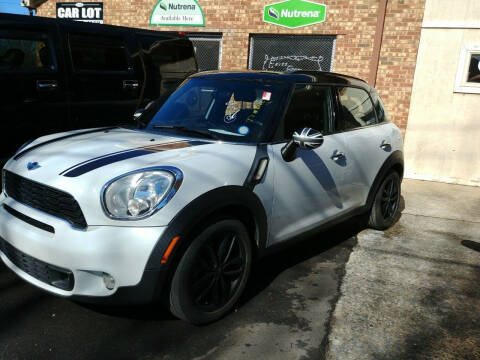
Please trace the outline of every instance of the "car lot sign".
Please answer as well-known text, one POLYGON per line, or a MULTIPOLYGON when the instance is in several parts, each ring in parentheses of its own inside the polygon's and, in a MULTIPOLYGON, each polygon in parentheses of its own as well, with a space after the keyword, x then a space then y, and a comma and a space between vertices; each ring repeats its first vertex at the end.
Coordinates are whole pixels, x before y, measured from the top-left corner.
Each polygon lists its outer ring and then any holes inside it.
POLYGON ((80 21, 103 24, 103 2, 56 2, 56 17, 63 19, 69 19, 73 20, 80 21))
POLYGON ((153 9, 150 20, 150 25, 179 26, 205 26, 205 21, 202 8, 196 0, 160 0, 153 9))
POLYGON ((265 6, 263 18, 264 22, 273 24, 289 28, 296 28, 324 22, 326 17, 326 5, 310 1, 300 0, 289 0, 272 4, 265 6))

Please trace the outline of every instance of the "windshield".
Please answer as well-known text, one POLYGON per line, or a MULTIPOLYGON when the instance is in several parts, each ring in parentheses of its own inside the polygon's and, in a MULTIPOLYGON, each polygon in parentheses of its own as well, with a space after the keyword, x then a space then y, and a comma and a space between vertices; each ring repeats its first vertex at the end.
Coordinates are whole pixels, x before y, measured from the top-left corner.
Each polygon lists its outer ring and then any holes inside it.
POLYGON ((188 81, 169 97, 153 117, 145 129, 151 131, 183 131, 192 130, 198 133, 207 133, 220 140, 251 143, 264 141, 273 132, 274 120, 280 108, 280 104, 284 103, 288 90, 288 86, 284 84, 242 80, 226 80, 194 78, 188 81))

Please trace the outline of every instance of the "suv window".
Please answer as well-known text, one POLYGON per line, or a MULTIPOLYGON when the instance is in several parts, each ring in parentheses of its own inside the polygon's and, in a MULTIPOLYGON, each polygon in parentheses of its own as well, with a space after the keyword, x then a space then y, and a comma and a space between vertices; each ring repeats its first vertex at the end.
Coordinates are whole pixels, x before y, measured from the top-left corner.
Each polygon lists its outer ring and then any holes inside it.
POLYGON ((50 47, 47 40, 41 39, 4 37, 0 35, 0 71, 11 71, 20 70, 24 71, 35 70, 54 70, 50 47))
POLYGON ((388 122, 389 120, 388 116, 385 109, 384 105, 381 99, 377 93, 376 92, 372 92, 371 94, 372 98, 375 108, 378 120, 379 123, 384 122, 388 122))
POLYGON ((141 47, 143 50, 148 51, 153 44, 158 41, 162 41, 171 39, 171 37, 167 37, 159 35, 159 36, 155 35, 154 37, 153 35, 141 34, 137 33, 136 36, 137 41, 140 43, 141 47))
POLYGON ((290 139, 295 131, 303 128, 308 127, 321 132, 329 132, 331 122, 332 106, 332 98, 330 88, 325 86, 319 86, 310 84, 304 85, 298 84, 294 90, 291 101, 284 119, 284 129, 280 130, 284 139, 290 139))
POLYGON ((87 71, 129 71, 129 63, 125 46, 123 40, 118 38, 106 38, 81 35, 70 35, 69 40, 71 54, 74 70, 87 71))
POLYGON ((374 108, 370 97, 366 91, 359 88, 348 87, 338 88, 340 109, 343 115, 344 124, 343 129, 346 130, 360 127, 375 124, 376 120, 374 108))
POLYGON ((167 40, 158 41, 153 43, 149 50, 152 64, 162 73, 169 72, 180 72, 180 73, 196 71, 196 65, 193 46, 187 39, 169 39, 167 40))

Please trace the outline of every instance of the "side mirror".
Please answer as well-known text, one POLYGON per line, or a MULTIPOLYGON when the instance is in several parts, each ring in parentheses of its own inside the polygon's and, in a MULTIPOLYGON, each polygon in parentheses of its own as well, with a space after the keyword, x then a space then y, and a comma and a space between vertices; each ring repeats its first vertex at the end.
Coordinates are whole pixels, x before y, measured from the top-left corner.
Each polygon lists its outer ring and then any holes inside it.
POLYGON ((299 132, 295 131, 293 135, 293 140, 300 148, 305 149, 315 149, 322 145, 324 141, 323 135, 320 132, 310 128, 304 128, 299 132))
POLYGON ((295 131, 293 135, 293 139, 288 142, 281 150, 281 153, 284 160, 288 162, 293 161, 296 157, 297 149, 299 148, 311 150, 317 148, 323 144, 324 140, 323 135, 319 132, 313 129, 309 128, 304 128, 300 131, 295 131))

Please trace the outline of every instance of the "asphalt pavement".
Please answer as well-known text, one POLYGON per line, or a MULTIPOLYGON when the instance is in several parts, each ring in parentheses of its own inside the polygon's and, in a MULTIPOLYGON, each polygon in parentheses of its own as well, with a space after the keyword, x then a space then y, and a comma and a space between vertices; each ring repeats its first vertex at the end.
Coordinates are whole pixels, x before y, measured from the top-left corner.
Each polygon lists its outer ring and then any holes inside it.
POLYGON ((327 354, 327 359, 396 359, 436 359, 441 360, 480 359, 480 187, 473 187, 407 180, 403 187, 405 206, 398 222, 390 229, 384 232, 367 230, 358 234, 358 242, 350 256, 342 282, 340 298, 335 307, 330 325, 327 354))
POLYGON ((157 305, 138 307, 106 308, 81 304, 49 295, 25 283, 0 264, 0 359, 280 359, 480 359, 480 251, 480 188, 405 180, 403 188, 402 214, 397 223, 386 232, 363 229, 361 221, 354 219, 313 237, 289 249, 266 258, 255 266, 245 294, 234 311, 222 320, 210 325, 197 327, 176 319, 157 305))

